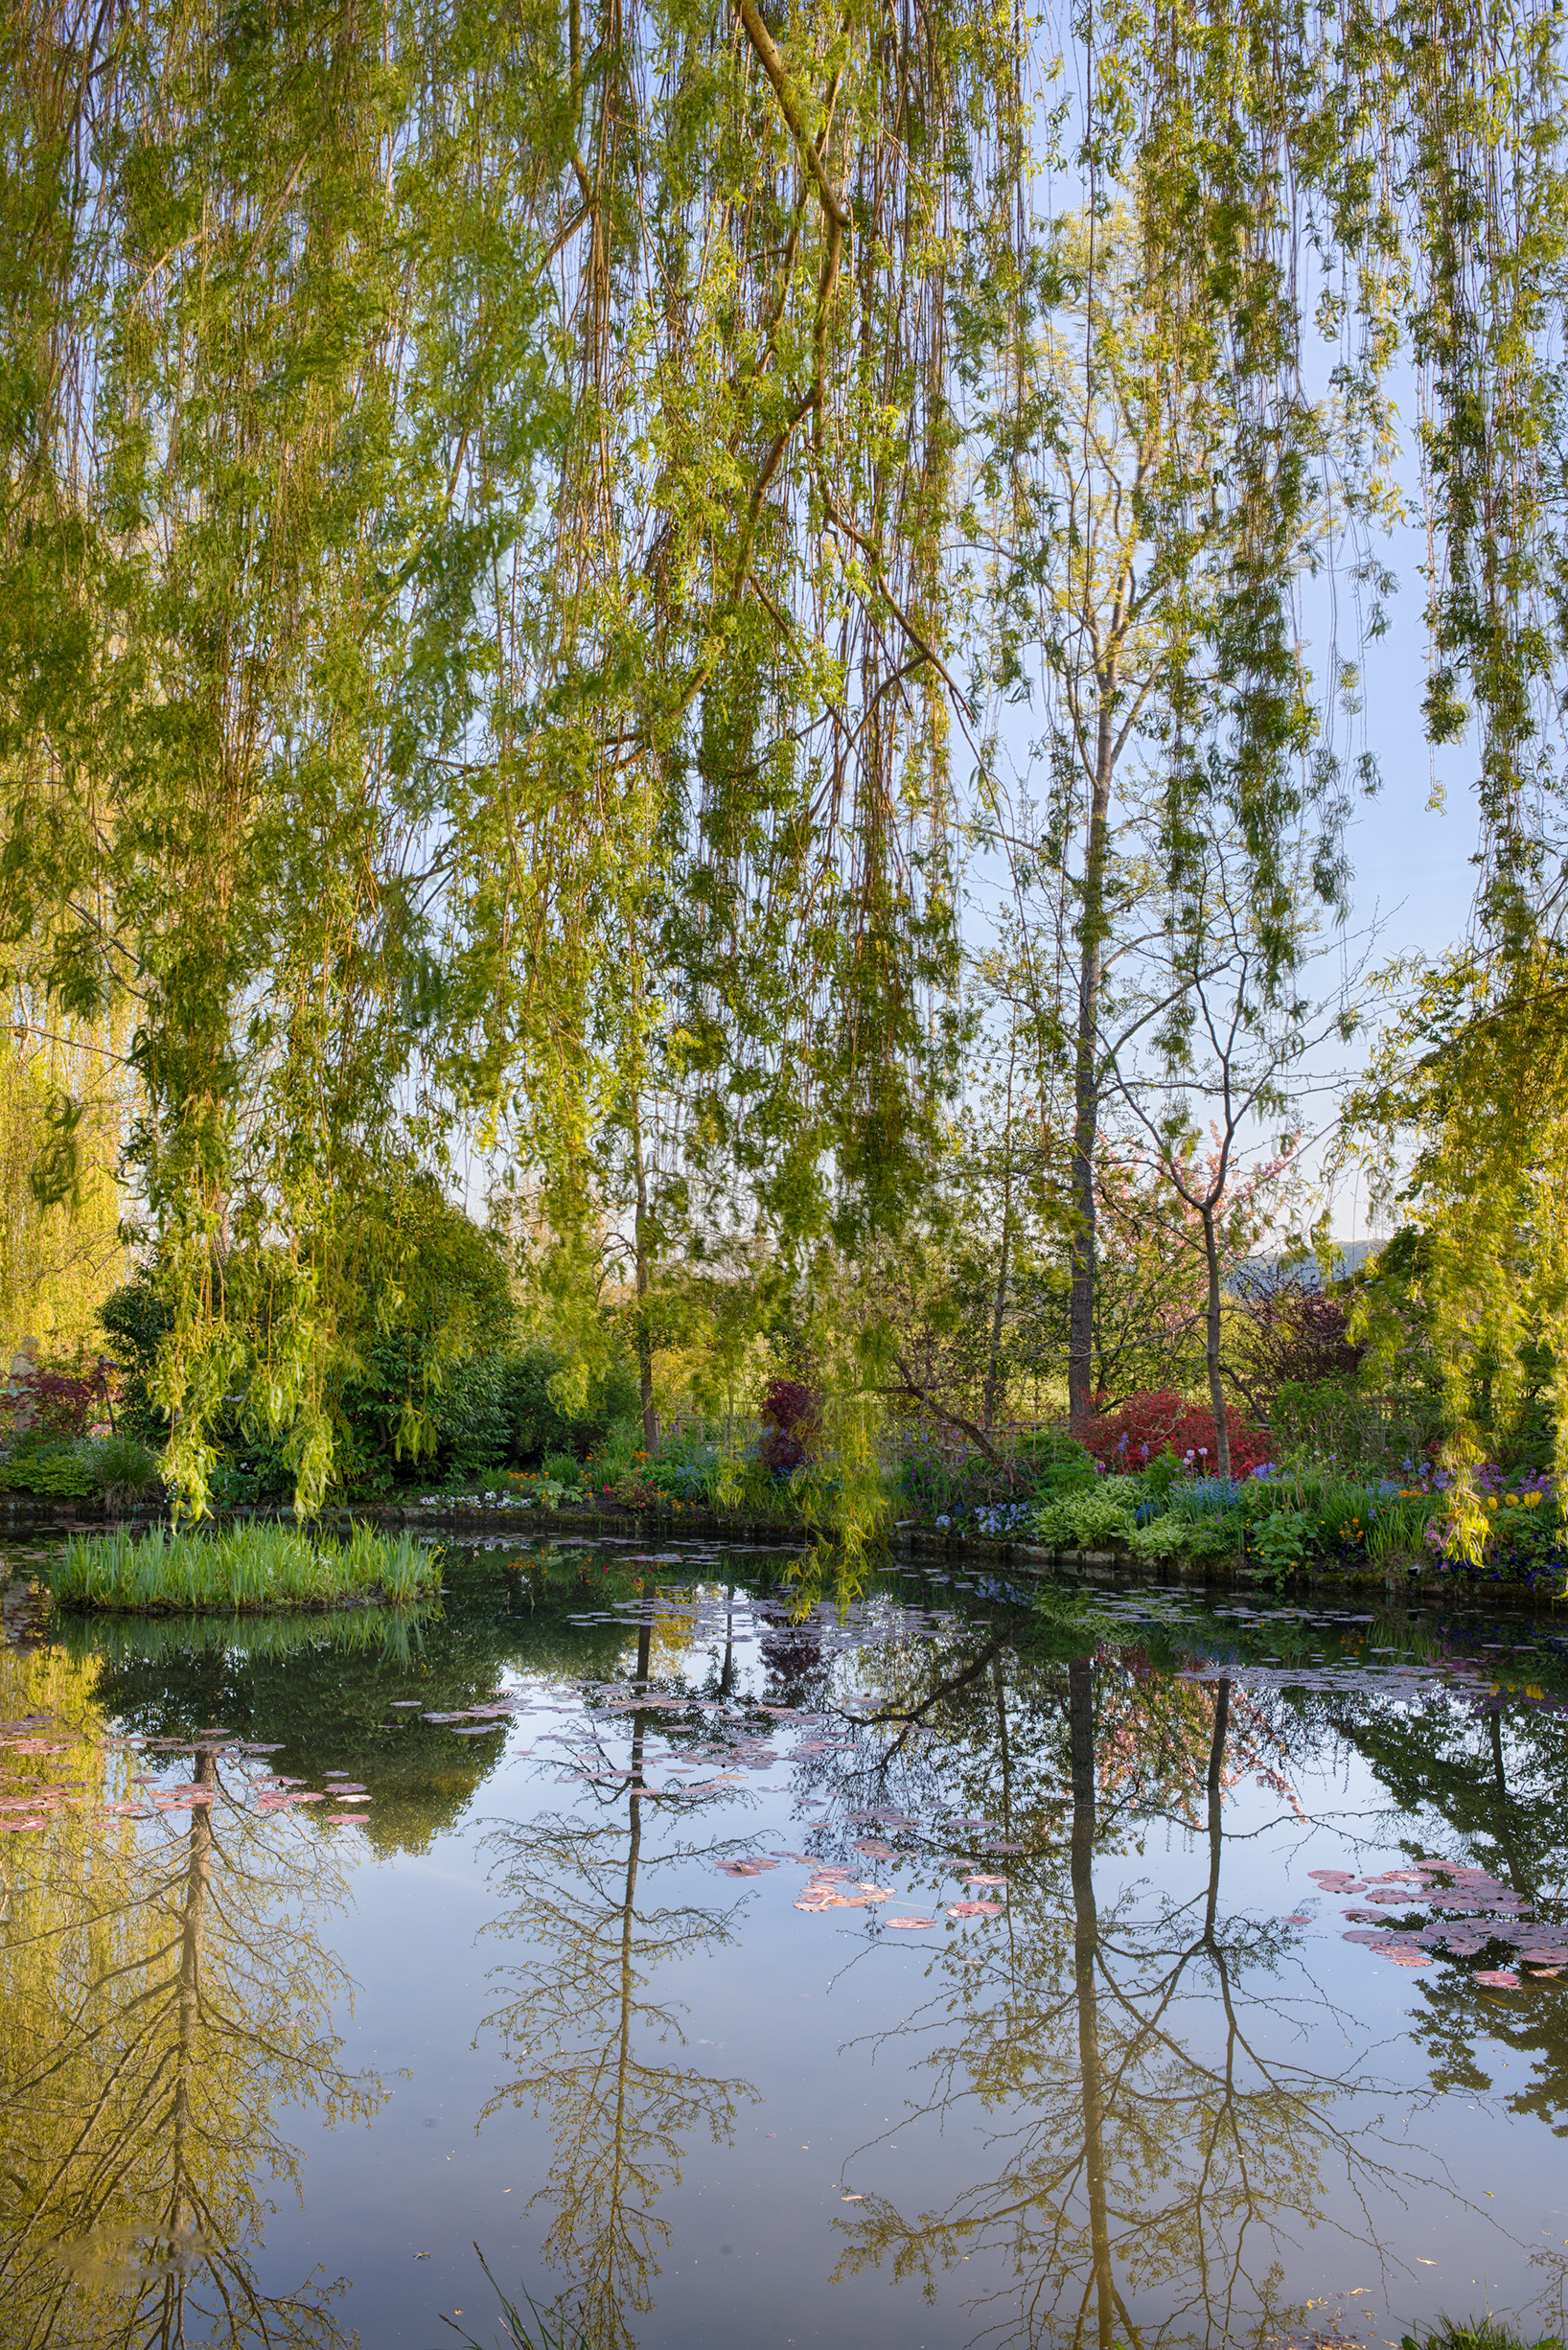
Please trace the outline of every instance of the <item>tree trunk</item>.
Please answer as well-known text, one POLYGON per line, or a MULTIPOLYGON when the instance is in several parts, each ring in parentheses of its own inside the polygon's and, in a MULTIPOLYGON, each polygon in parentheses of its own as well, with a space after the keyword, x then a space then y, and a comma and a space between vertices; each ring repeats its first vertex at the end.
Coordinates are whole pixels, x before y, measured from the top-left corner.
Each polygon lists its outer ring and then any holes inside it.
POLYGON ((1008 1076, 1004 1114, 1003 1209, 999 1269, 993 1303, 987 1366, 982 1403, 983 1417, 987 1431, 995 1427, 1002 1396, 1001 1352, 1009 1278, 1012 1218, 1012 1102, 1016 1039, 1010 1044, 1008 1076))
POLYGON ((634 1250, 635 1254, 636 1334, 640 1408, 645 1447, 651 1455, 657 1451, 659 1438, 658 1420, 654 1399, 652 1333, 647 1302, 651 1285, 651 1222, 639 1107, 634 1111, 633 1131, 635 1187, 634 1250))
POLYGON ((1216 1437, 1217 1475, 1228 1480, 1231 1474, 1230 1441, 1220 1366, 1221 1316, 1221 1288, 1219 1256, 1213 1209, 1201 1210, 1203 1226, 1208 1282, 1206 1328, 1206 1354, 1209 1387, 1216 1437))
POLYGON ((1109 839, 1108 811, 1113 764, 1111 715, 1106 697, 1102 692, 1095 772, 1085 854, 1074 1063, 1074 1116, 1071 1167, 1071 1187, 1073 1226, 1070 1256, 1069 1426, 1077 1433, 1093 1414, 1093 1352, 1096 1263, 1096 1225, 1095 1180, 1099 1101, 1098 1020, 1103 950, 1105 872, 1109 839))

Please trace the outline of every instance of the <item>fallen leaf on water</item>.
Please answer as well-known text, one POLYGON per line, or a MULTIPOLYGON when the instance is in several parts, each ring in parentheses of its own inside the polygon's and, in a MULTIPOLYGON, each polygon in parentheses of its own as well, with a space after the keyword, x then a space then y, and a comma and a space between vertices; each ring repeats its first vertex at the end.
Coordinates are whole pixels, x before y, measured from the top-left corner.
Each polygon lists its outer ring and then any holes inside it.
POLYGON ((1003 1905, 997 1902, 965 1901, 950 1904, 946 1915, 951 1919, 1001 1915, 1003 1905))
POLYGON ((865 2199, 862 2193, 846 2193, 842 2196, 842 2201, 848 2203, 857 2202, 865 2199))
POLYGON ((1004 1876, 970 1874, 965 1877, 964 1882, 970 1886, 992 1887, 1003 1887, 1009 1882, 1004 1876))
POLYGON ((935 1920, 932 1918, 912 1917, 898 1917, 887 1919, 886 1924, 889 1929, 913 1929, 928 1928, 934 1925, 935 1920))

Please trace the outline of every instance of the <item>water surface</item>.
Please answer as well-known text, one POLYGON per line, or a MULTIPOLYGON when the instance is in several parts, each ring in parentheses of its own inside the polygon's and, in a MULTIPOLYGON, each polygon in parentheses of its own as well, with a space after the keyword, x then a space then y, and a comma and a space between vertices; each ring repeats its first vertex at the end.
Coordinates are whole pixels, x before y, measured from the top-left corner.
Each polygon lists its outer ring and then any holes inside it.
POLYGON ((1492 2310, 1537 2333, 1562 2330, 1568 2241, 1564 1652, 1556 1624, 1118 1594, 1088 1628, 1041 1624, 1025 1590, 977 1569, 871 1578, 854 1598, 801 1583, 797 1563, 763 1554, 579 1544, 453 1548, 435 1621, 74 1622, 0 1660, 0 2345, 365 2344, 367 2350, 498 2337, 498 2309, 474 2254, 596 2350, 818 2343, 959 2350, 969 2345, 1383 2342, 1441 2311, 1492 2310))

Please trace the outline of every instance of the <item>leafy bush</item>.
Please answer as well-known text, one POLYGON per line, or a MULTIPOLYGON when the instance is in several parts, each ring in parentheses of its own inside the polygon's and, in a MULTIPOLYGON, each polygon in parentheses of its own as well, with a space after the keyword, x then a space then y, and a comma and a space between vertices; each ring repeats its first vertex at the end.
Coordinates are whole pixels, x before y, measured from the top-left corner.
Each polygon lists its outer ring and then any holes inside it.
POLYGON ((1130 1542, 1135 1556, 1153 1561, 1219 1556, 1237 1548, 1241 1532, 1239 1513, 1188 1516, 1168 1512, 1135 1530, 1130 1542))
POLYGON ((98 1366, 86 1371, 73 1372, 55 1367, 39 1367, 7 1390, 7 1436, 46 1447, 70 1443, 94 1434, 109 1417, 110 1381, 108 1372, 112 1366, 98 1366))
POLYGON ((1435 1396, 1413 1391, 1391 1394, 1375 1394, 1348 1379, 1283 1384, 1275 1402, 1271 1422, 1280 1458, 1355 1466, 1380 1477, 1418 1473, 1445 1431, 1440 1402, 1435 1396))
POLYGON ((581 1409, 568 1409, 560 1400, 557 1383, 569 1365, 565 1354, 542 1342, 507 1358, 504 1374, 504 1407, 509 1426, 509 1456, 519 1467, 540 1466, 545 1454, 569 1455, 579 1463, 606 1440, 614 1422, 634 1420, 639 1401, 635 1371, 629 1357, 617 1356, 589 1371, 581 1409))
POLYGON ((1314 1265, 1244 1269, 1236 1280, 1235 1314, 1240 1352, 1244 1363, 1247 1394, 1267 1413, 1283 1387, 1351 1377, 1364 1350, 1349 1335, 1349 1306, 1344 1294, 1325 1287, 1314 1265))
POLYGON ((1118 1499, 1097 1489, 1067 1496, 1036 1509, 1032 1524, 1037 1540, 1046 1546, 1059 1549, 1102 1547, 1109 1542, 1126 1542, 1133 1536, 1136 1522, 1131 1509, 1118 1499))
POLYGON ((1112 1501, 1134 1516, 1146 1503, 1146 1491, 1143 1480, 1137 1477, 1112 1474, 1097 1479, 1094 1489, 1100 1498, 1112 1501))
POLYGON ((157 1292, 148 1270, 144 1268, 104 1302, 98 1316, 108 1337, 119 1373, 119 1392, 115 1412, 116 1431, 155 1447, 168 1440, 168 1417, 150 1401, 148 1389, 160 1343, 172 1324, 169 1309, 157 1292))
POLYGON ((1317 1546, 1320 1534, 1318 1520, 1309 1513, 1300 1510, 1277 1510, 1269 1513, 1249 1539, 1249 1553, 1263 1566, 1278 1572, 1299 1567, 1317 1546))
POLYGON ((1096 1465, 1087 1447, 1059 1428, 1044 1428, 1029 1431, 1020 1437, 1013 1451, 1019 1481, 1042 1502, 1090 1488, 1096 1481, 1096 1465))
POLYGON ((96 1497, 99 1487, 90 1463, 75 1445, 19 1445, 11 1457, 0 1463, 0 1490, 57 1499, 82 1500, 96 1497))

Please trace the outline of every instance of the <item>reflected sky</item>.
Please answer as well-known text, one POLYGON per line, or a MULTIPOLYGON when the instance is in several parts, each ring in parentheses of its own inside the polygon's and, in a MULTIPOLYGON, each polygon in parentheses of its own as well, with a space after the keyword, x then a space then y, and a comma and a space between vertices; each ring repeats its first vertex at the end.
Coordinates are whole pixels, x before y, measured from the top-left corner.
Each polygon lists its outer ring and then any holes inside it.
POLYGON ((418 2344, 499 2338, 499 2309, 473 2254, 591 2350, 754 2341, 915 2346, 1386 2342, 1441 2309, 1512 2312, 1537 2332, 1562 2329, 1568 2223, 1559 2144, 1568 2098, 1567 1973, 1551 1963, 1565 1910, 1568 1669, 1540 1626, 1121 1594, 1065 1620, 984 1572, 869 1576, 852 1592, 767 1555, 562 1544, 453 1552, 441 1614, 410 1624, 71 1624, 0 1655, 0 2344, 418 2344))

